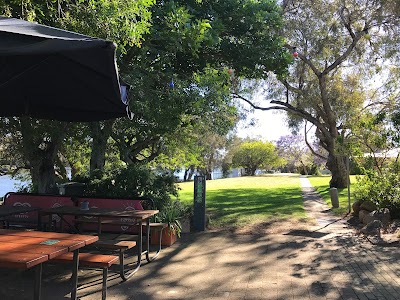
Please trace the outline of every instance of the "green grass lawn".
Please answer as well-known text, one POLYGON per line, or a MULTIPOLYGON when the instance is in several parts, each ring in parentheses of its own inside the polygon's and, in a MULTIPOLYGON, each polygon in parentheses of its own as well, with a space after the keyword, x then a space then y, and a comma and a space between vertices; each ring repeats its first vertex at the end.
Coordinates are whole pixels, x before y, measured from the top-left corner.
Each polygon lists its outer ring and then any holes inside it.
MULTIPOLYGON (((310 182, 316 190, 323 198, 330 207, 332 207, 331 202, 329 191, 329 182, 332 176, 307 176, 310 182)), ((333 211, 335 214, 342 215, 348 213, 348 188, 344 189, 338 189, 339 199, 339 208, 334 208, 333 211)), ((354 201, 352 199, 352 186, 354 186, 356 182, 356 176, 350 176, 350 201, 351 205, 354 201)))
MULTIPOLYGON (((287 176, 267 175, 261 176, 230 178, 226 179, 210 180, 206 182, 206 201, 207 213, 211 214, 210 221, 211 226, 216 227, 239 227, 245 223, 257 224, 275 219, 285 219, 289 218, 304 219, 305 215, 301 193, 300 183, 298 175, 287 176)), ((180 190, 179 195, 180 200, 185 203, 192 204, 194 186, 193 182, 179 183, 180 190)))

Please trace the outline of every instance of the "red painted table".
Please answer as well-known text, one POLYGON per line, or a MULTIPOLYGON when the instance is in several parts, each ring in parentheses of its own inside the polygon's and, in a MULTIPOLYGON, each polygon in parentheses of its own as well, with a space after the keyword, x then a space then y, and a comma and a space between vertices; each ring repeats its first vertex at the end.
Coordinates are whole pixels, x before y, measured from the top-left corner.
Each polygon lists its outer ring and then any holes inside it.
MULTIPOLYGON (((101 232, 101 227, 103 223, 109 224, 108 221, 117 220, 122 218, 129 220, 129 223, 138 225, 138 245, 139 249, 138 254, 138 260, 136 266, 129 273, 121 273, 121 277, 125 280, 132 276, 140 268, 143 254, 145 254, 148 262, 150 262, 156 258, 159 253, 159 251, 152 257, 150 257, 149 248, 150 250, 149 242, 150 238, 150 218, 159 212, 158 210, 128 210, 113 208, 91 208, 87 210, 83 210, 79 207, 70 207, 64 206, 62 207, 56 207, 47 209, 43 209, 39 212, 40 216, 48 216, 51 220, 53 215, 57 215, 62 219, 67 215, 77 217, 91 217, 96 219, 97 229, 99 235, 101 232), (146 225, 146 242, 144 251, 142 246, 143 240, 143 230, 142 225, 146 225)), ((74 229, 79 232, 78 228, 74 229)))
POLYGON ((67 252, 74 252, 72 276, 72 284, 71 299, 76 300, 77 284, 78 261, 79 249, 98 240, 97 236, 35 231, 20 231, 4 229, 0 229, 0 268, 13 268, 26 269, 35 268, 34 300, 39 300, 41 296, 42 263, 50 260, 58 256, 67 252))

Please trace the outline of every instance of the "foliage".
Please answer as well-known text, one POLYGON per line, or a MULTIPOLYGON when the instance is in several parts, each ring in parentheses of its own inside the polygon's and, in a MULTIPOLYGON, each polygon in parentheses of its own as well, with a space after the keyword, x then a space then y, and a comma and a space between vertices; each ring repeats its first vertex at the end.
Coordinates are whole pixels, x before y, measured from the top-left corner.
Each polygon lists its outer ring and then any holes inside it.
POLYGON ((393 163, 390 168, 387 169, 381 174, 375 171, 370 171, 360 179, 353 194, 356 201, 361 201, 361 202, 369 200, 376 204, 380 208, 389 208, 392 218, 396 218, 400 217, 400 184, 399 167, 398 163, 393 163))
POLYGON ((253 176, 257 169, 269 169, 275 167, 281 166, 285 161, 279 157, 274 145, 270 142, 253 141, 251 142, 245 142, 240 145, 235 151, 233 155, 232 161, 233 165, 237 167, 241 167, 245 168, 245 174, 253 176))
MULTIPOLYGON (((125 52, 125 47, 139 46, 144 33, 148 31, 150 24, 150 14, 149 7, 155 2, 151 0, 126 1, 122 0, 101 0, 79 1, 66 0, 60 1, 22 1, 11 0, 7 1, 0 1, 0 14, 10 17, 19 18, 42 24, 79 32, 85 34, 112 40, 118 44, 121 53, 125 52)), ((32 120, 12 118, 0 118, 0 128, 2 136, 8 136, 3 146, 14 149, 10 154, 9 160, 18 161, 21 168, 30 168, 34 190, 44 193, 54 191, 56 182, 60 179, 65 181, 65 166, 69 163, 72 167, 74 173, 83 171, 87 160, 89 133, 84 125, 77 124, 54 122, 42 120, 32 120), (77 147, 70 147, 74 141, 84 142, 77 147)))
MULTIPOLYGON (((122 159, 129 164, 141 160, 150 161, 162 153, 169 157, 173 154, 182 159, 187 159, 184 165, 199 165, 203 162, 204 145, 197 145, 193 135, 200 135, 197 140, 202 138, 201 132, 224 135, 233 127, 238 118, 238 113, 230 95, 233 77, 228 71, 234 69, 236 76, 259 77, 268 70, 280 73, 284 72, 288 62, 288 55, 282 46, 283 40, 279 33, 279 29, 282 25, 279 9, 273 1, 254 1, 232 0, 220 2, 210 1, 184 1, 159 1, 152 7, 153 23, 140 48, 132 47, 120 60, 120 69, 125 81, 136 88, 130 90, 130 106, 135 115, 132 121, 122 120, 116 122, 112 136, 118 146, 122 159), (182 138, 184 134, 189 135, 188 139, 182 138)), ((179 167, 183 164, 172 162, 179 167)))
POLYGON ((81 176, 72 179, 75 181, 86 183, 85 194, 87 196, 96 197, 119 198, 125 198, 132 199, 136 197, 146 196, 155 200, 158 208, 161 204, 169 201, 171 195, 177 195, 177 190, 175 184, 175 177, 168 173, 156 172, 145 165, 141 165, 130 165, 123 168, 119 168, 112 171, 103 171, 98 170, 89 176, 81 176))
MULTIPOLYGON (((269 71, 284 74, 290 57, 282 46, 284 41, 280 34, 282 22, 279 8, 274 1, 231 0, 227 1, 156 1, 150 0, 128 1, 123 0, 59 1, 0 1, 0 10, 4 15, 22 18, 43 24, 62 28, 115 41, 118 46, 118 65, 122 78, 134 88, 130 90, 130 107, 135 114, 133 120, 122 118, 110 126, 101 124, 97 135, 83 125, 73 125, 80 128, 56 145, 61 165, 72 164, 74 173, 84 172, 88 159, 88 154, 91 149, 90 166, 103 167, 105 158, 119 158, 126 164, 147 163, 162 153, 172 154, 176 145, 182 142, 180 135, 191 128, 223 136, 232 129, 239 115, 230 96, 233 78, 227 71, 234 68, 236 76, 259 77, 269 71), (110 135, 113 140, 111 147, 105 144, 110 142, 110 135), (84 141, 80 147, 76 146, 80 140, 84 141), (113 132, 106 135, 111 127, 113 132)), ((50 185, 54 186, 54 162, 42 156, 47 165, 47 176, 52 180, 40 179, 45 189, 50 185)), ((7 133, 17 138, 20 132, 11 128, 7 133)), ((195 160, 204 154, 204 147, 199 147, 195 160)), ((55 128, 49 127, 49 132, 55 128)))
POLYGON ((138 0, 134 1, 116 0, 104 0, 76 1, 72 0, 52 1, 48 1, 32 0, 28 1, 10 0, 6 1, 0 1, 0 14, 6 16, 18 18, 46 25, 78 32, 87 35, 111 40, 117 43, 121 52, 128 46, 136 45, 140 46, 143 35, 147 32, 150 25, 151 15, 149 8, 154 4, 155 0, 138 0))
POLYGON ((304 142, 304 137, 297 135, 291 135, 289 136, 283 136, 277 141, 276 146, 278 153, 279 157, 284 158, 286 162, 285 166, 283 170, 286 172, 299 172, 302 174, 307 175, 311 172, 318 170, 318 166, 316 166, 313 155, 310 150, 304 142))
POLYGON ((285 22, 283 33, 287 39, 286 48, 297 53, 286 77, 269 78, 265 83, 265 96, 270 105, 261 106, 251 101, 242 94, 238 93, 237 97, 246 101, 255 108, 265 110, 279 109, 287 112, 292 125, 297 128, 304 120, 314 125, 316 129, 316 135, 321 145, 328 153, 327 166, 332 173, 331 186, 343 188, 347 185, 344 155, 350 154, 346 140, 352 129, 365 111, 376 113, 393 101, 393 93, 398 95, 398 51, 398 35, 400 17, 397 12, 398 7, 393 0, 385 1, 354 0, 348 1, 307 1, 281 1, 285 22), (381 81, 382 85, 374 84, 374 80, 381 81))
POLYGON ((182 230, 181 220, 185 217, 191 217, 191 207, 177 200, 174 200, 167 203, 160 208, 160 212, 156 216, 156 220, 159 222, 168 224, 169 232, 176 233, 179 237, 182 230))
POLYGON ((62 157, 58 156, 62 142, 66 138, 74 134, 75 127, 72 124, 68 133, 64 127, 64 123, 56 121, 39 121, 25 116, 20 118, 0 118, 0 131, 3 135, 0 142, 4 150, 5 157, 4 158, 15 163, 17 167, 17 171, 25 169, 29 169, 32 182, 32 190, 36 192, 47 193, 56 193, 56 183, 66 179, 66 172, 62 157))

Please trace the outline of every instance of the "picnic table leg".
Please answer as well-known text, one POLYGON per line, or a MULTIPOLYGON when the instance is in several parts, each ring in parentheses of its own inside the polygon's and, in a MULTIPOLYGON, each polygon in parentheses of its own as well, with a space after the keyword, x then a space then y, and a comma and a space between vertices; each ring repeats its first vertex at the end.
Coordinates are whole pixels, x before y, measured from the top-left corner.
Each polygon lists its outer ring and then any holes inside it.
POLYGON ((73 258, 72 277, 72 285, 71 298, 72 300, 76 300, 77 288, 78 280, 78 276, 79 258, 79 249, 77 249, 73 251, 73 258))
POLYGON ((124 252, 120 251, 119 255, 120 261, 120 277, 125 281, 128 279, 138 271, 141 265, 141 260, 143 248, 142 250, 142 234, 143 232, 142 227, 142 223, 141 219, 138 223, 139 228, 138 247, 139 245, 138 254, 138 260, 136 266, 132 269, 126 272, 125 273, 124 266, 124 252))
MULTIPOLYGON (((146 220, 146 258, 148 262, 151 262, 156 257, 150 258, 149 254, 150 252, 150 220, 148 217, 146 220)), ((158 255, 158 254, 159 253, 155 254, 158 255)))
MULTIPOLYGON (((49 214, 49 218, 48 223, 49 231, 52 231, 51 224, 53 217, 52 219, 52 214, 49 214)), ((56 231, 56 228, 54 228, 54 231, 56 231)))
POLYGON ((45 231, 47 230, 43 230, 41 221, 41 217, 42 217, 39 211, 38 214, 37 225, 38 223, 37 228, 37 229, 41 231, 45 231))
POLYGON ((34 298, 35 300, 39 300, 41 299, 41 295, 42 277, 42 263, 41 263, 36 266, 34 272, 35 272, 34 289, 34 298))
POLYGON ((102 226, 101 219, 102 218, 98 217, 98 235, 101 235, 102 230, 102 226))
POLYGON ((146 219, 146 258, 148 262, 155 260, 160 253, 161 252, 161 248, 162 230, 164 229, 161 229, 161 231, 159 235, 159 245, 157 250, 155 254, 151 257, 150 256, 150 218, 146 219))

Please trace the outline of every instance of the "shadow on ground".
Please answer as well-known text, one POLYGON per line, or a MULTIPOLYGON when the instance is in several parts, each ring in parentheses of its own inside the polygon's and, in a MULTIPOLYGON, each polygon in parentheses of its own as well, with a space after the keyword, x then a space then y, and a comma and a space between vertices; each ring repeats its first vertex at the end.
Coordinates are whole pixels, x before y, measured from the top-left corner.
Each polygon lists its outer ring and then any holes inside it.
MULTIPOLYGON (((184 234, 176 244, 163 250, 159 258, 151 263, 144 263, 138 273, 126 282, 122 282, 117 274, 110 273, 108 283, 109 287, 107 299, 132 300, 186 299, 184 300, 211 299, 372 299, 400 299, 400 281, 397 276, 400 272, 400 267, 397 263, 400 254, 392 248, 377 247, 358 238, 350 230, 346 233, 336 234, 330 231, 328 226, 323 232, 292 228, 281 234, 234 234, 230 232, 211 231, 202 233, 184 234)), ((0 270, 0 300, 32 299, 32 272, 0 270)), ((47 264, 44 268, 43 300, 69 299, 69 272, 64 266, 47 264)), ((80 272, 80 287, 78 293, 82 300, 100 300, 101 272, 96 270, 85 270, 80 272)))

